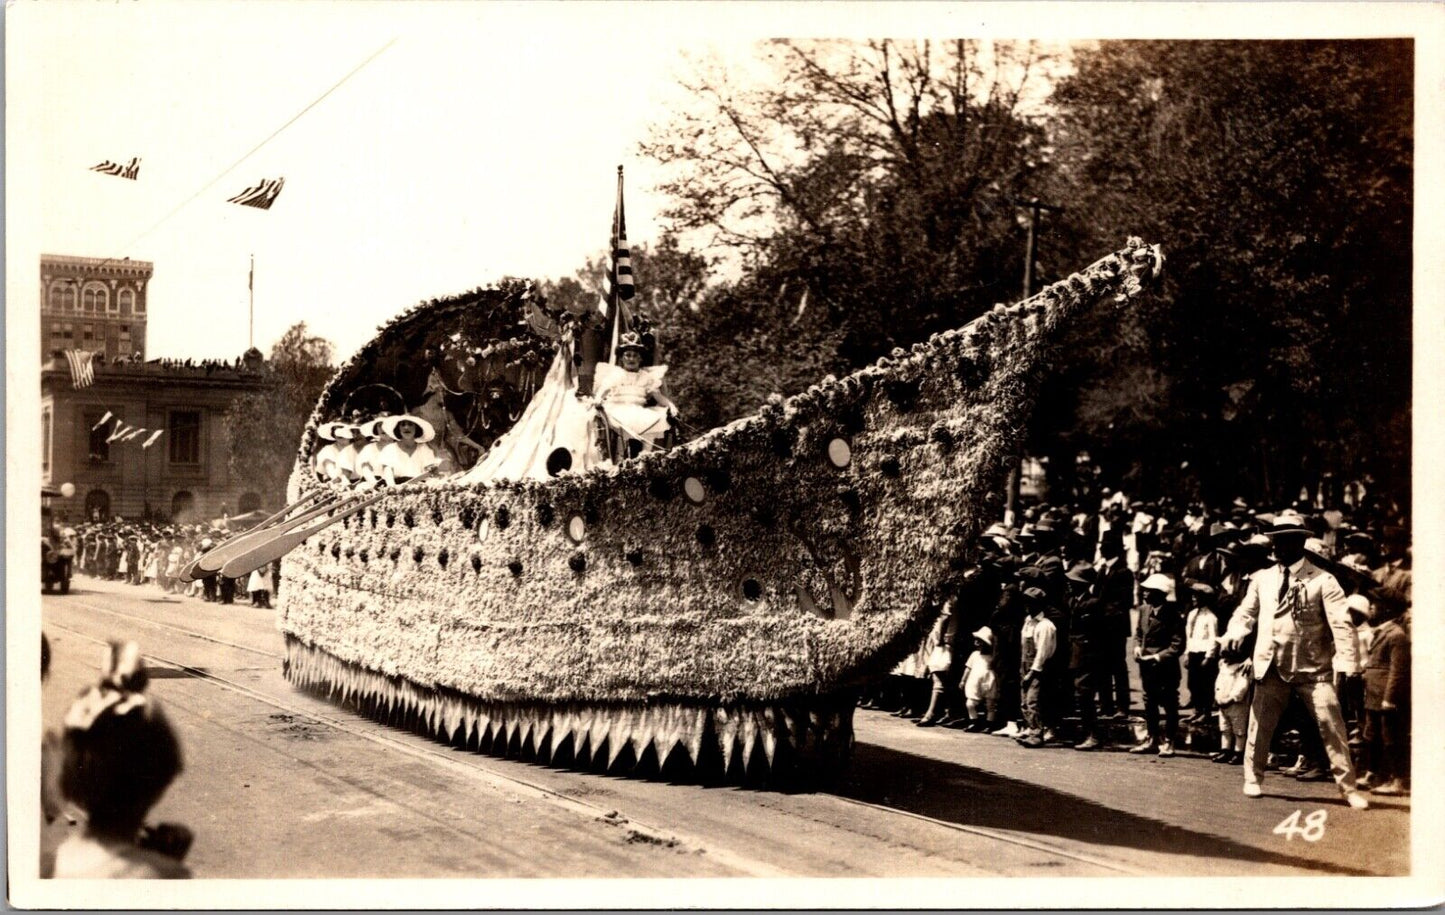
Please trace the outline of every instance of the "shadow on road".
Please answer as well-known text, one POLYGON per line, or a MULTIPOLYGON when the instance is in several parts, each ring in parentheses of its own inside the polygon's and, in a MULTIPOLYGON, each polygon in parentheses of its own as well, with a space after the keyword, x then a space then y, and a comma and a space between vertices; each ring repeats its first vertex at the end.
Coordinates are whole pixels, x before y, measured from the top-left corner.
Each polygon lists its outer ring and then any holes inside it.
POLYGON ((963 825, 1023 832, 1107 846, 1285 866, 1353 876, 1379 876, 1376 871, 1271 851, 1119 810, 1078 796, 971 767, 859 743, 848 772, 830 793, 963 825))

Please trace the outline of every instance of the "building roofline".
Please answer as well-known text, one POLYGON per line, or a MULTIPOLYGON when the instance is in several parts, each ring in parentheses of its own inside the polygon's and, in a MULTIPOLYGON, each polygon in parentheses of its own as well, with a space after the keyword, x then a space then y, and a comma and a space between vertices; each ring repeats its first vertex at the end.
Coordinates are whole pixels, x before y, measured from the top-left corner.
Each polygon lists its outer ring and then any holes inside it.
POLYGON ((70 255, 49 254, 41 253, 41 264, 51 263, 90 267, 115 265, 116 267, 154 269, 154 263, 149 261, 134 260, 129 258, 105 258, 70 255))

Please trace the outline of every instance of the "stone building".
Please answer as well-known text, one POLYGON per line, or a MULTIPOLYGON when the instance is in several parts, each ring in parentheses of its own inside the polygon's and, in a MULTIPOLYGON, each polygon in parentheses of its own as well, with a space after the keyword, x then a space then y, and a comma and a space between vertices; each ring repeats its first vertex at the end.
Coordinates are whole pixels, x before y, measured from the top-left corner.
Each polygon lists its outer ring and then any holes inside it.
POLYGON ((76 486, 73 497, 52 499, 56 514, 75 520, 98 517, 156 518, 187 522, 204 521, 278 503, 279 494, 245 491, 231 473, 225 414, 238 396, 263 389, 269 378, 261 353, 253 349, 236 361, 141 360, 145 349, 146 290, 154 268, 148 262, 42 255, 41 456, 43 485, 58 487, 68 482, 76 486), (93 383, 77 387, 64 352, 70 348, 95 352, 93 383), (158 430, 162 432, 148 448, 143 444, 158 430), (128 426, 134 433, 111 437, 128 426))
POLYGON ((41 259, 41 346, 42 362, 57 353, 72 349, 100 353, 107 361, 143 355, 146 336, 147 286, 154 270, 151 262, 42 254, 41 259))

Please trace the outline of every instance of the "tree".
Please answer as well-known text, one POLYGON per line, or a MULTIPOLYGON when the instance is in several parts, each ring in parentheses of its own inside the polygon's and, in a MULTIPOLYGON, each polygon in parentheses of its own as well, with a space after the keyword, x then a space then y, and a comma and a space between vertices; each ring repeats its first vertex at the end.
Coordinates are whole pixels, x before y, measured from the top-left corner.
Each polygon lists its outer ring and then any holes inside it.
POLYGON ((225 415, 229 434, 229 464, 231 473, 241 486, 262 493, 264 505, 283 505, 286 483, 294 464, 302 434, 313 407, 334 371, 334 349, 329 341, 309 334, 305 322, 298 322, 286 331, 273 347, 266 368, 266 385, 262 390, 238 397, 225 415))
POLYGON ((1188 464, 1216 499, 1250 492, 1268 501, 1291 497, 1326 469, 1344 478, 1367 471, 1408 488, 1408 423, 1411 353, 1412 48, 1401 41, 1152 42, 1106 42, 1077 56, 1077 70, 1056 89, 1049 141, 1057 150, 1054 196, 1070 203, 1059 253, 1073 260, 1137 233, 1164 245, 1169 259, 1166 289, 1138 312, 1102 316, 1080 333, 1069 369, 1045 398, 1050 410, 1036 436, 1108 452, 1157 468, 1188 464), (1129 409, 1145 367, 1157 372, 1147 410, 1129 409))
POLYGON ((695 386, 705 421, 723 420, 755 407, 772 391, 794 392, 828 371, 846 371, 945 327, 961 324, 997 301, 1015 298, 1025 235, 1014 205, 1040 182, 1045 165, 1043 130, 1025 111, 1032 77, 1050 60, 1031 45, 915 42, 777 41, 760 48, 778 77, 755 89, 735 91, 729 74, 703 66, 685 84, 700 104, 658 127, 643 151, 675 170, 662 189, 676 201, 664 214, 677 234, 701 233, 742 266, 742 279, 711 288, 692 313, 677 316, 693 346, 677 381, 695 386))

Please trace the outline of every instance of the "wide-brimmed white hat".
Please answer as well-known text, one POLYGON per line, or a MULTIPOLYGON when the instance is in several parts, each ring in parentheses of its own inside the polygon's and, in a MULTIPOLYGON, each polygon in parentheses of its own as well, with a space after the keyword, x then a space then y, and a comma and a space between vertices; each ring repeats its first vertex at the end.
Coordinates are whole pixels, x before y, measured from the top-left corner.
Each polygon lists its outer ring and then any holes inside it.
POLYGON ((339 437, 348 439, 352 437, 349 424, 341 421, 331 421, 320 424, 317 428, 317 435, 321 438, 328 441, 334 441, 339 437))
POLYGON ((382 420, 382 430, 391 438, 398 438, 396 432, 398 425, 404 422, 413 423, 420 431, 417 442, 427 442, 435 438, 435 430, 429 422, 414 415, 408 414, 401 415, 388 417, 382 420))
POLYGON ((388 417, 384 414, 369 421, 361 423, 358 427, 362 434, 373 438, 381 434, 382 426, 388 417))
POLYGON ((1176 600, 1174 580, 1169 576, 1161 573, 1153 573, 1147 577, 1140 587, 1141 590, 1154 590, 1164 594, 1166 601, 1172 602, 1176 600))

